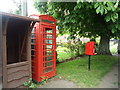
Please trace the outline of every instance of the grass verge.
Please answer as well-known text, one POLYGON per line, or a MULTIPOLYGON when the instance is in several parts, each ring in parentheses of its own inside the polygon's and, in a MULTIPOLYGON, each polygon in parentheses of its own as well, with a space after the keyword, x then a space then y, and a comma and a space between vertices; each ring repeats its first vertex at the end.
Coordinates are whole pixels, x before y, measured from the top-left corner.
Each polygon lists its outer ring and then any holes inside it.
POLYGON ((70 80, 74 82, 81 88, 91 88, 91 87, 93 88, 97 86, 102 78, 106 73, 110 71, 114 64, 117 63, 117 57, 115 56, 108 56, 100 55, 98 56, 92 56, 91 59, 91 71, 88 71, 87 67, 88 61, 88 57, 85 57, 71 61, 59 64, 58 63, 57 70, 57 75, 63 78, 64 79, 70 80))

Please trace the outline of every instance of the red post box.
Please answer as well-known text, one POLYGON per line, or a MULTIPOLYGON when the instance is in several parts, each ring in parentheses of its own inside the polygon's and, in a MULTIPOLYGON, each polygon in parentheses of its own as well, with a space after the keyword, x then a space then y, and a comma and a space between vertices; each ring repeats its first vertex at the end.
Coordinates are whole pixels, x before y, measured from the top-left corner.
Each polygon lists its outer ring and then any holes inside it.
POLYGON ((88 71, 90 71, 90 65, 91 67, 90 63, 91 65, 91 60, 90 59, 91 55, 94 55, 95 53, 95 42, 93 41, 88 42, 86 44, 86 49, 85 47, 86 51, 85 49, 85 54, 89 56, 88 61, 88 71))
POLYGON ((95 42, 93 41, 88 42, 86 43, 85 54, 90 55, 94 55, 95 51, 95 42))

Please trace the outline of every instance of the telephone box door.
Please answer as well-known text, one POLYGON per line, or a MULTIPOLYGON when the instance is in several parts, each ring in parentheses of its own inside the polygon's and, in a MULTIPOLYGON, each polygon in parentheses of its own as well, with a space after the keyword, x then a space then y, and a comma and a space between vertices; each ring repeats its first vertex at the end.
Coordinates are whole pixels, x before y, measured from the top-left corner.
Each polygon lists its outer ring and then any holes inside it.
POLYGON ((44 78, 48 78, 54 76, 56 71, 56 29, 55 31, 56 28, 51 26, 43 25, 41 25, 42 28, 40 28, 44 30, 43 31, 42 35, 43 33, 42 37, 43 35, 42 39, 43 45, 42 43, 43 50, 42 54, 43 60, 42 64, 43 66, 42 71, 42 75, 44 78))

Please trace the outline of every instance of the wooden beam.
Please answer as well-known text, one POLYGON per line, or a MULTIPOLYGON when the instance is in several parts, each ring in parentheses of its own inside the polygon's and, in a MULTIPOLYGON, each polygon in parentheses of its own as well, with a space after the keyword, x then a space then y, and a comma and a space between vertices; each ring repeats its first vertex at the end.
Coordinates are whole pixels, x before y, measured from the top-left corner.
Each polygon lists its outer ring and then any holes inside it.
POLYGON ((7 26, 8 26, 9 18, 5 18, 4 22, 2 19, 3 23, 2 24, 2 53, 3 67, 3 88, 7 88, 7 53, 6 40, 7 26))
POLYGON ((28 45, 27 50, 27 58, 29 61, 29 70, 30 74, 29 72, 30 76, 31 77, 32 77, 31 64, 31 32, 36 22, 31 22, 31 24, 29 25, 31 25, 28 29, 29 33, 28 31, 28 40, 27 47, 28 45))

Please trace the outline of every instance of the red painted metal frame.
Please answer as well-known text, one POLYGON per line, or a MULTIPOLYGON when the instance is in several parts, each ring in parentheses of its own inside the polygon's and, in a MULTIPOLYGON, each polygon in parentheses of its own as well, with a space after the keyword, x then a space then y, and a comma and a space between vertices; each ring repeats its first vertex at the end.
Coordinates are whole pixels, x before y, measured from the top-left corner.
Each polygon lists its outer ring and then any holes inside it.
POLYGON ((40 82, 41 80, 49 78, 56 75, 56 21, 53 17, 46 15, 32 15, 29 17, 38 19, 41 21, 38 23, 36 23, 34 27, 35 31, 36 32, 32 32, 32 34, 35 34, 35 38, 31 38, 34 39, 35 43, 31 45, 35 45, 33 46, 36 48, 31 50, 35 52, 35 54, 30 56, 34 57, 34 60, 32 57, 32 79, 37 82, 40 82), (44 61, 46 60, 45 57, 50 57, 48 56, 53 56, 52 60, 49 61, 44 61), (52 35, 52 39, 48 39, 43 37, 47 34, 48 35, 52 35), (44 55, 46 54, 45 51, 51 51, 53 52, 52 55, 44 55), (51 62, 53 62, 53 65, 52 65, 45 67, 45 64, 49 62, 53 61, 51 62), (45 49, 45 46, 48 45, 52 45, 52 49, 45 49), (53 30, 53 33, 48 33, 44 32, 48 29, 53 30), (49 41, 52 40, 52 44, 46 44, 45 45, 45 40, 49 41), (52 66, 53 69, 51 71, 47 72, 44 71, 48 70, 45 68, 49 68, 49 70, 52 66), (43 22, 43 18, 45 20, 52 21, 52 23, 47 22, 43 22))
POLYGON ((95 42, 93 41, 89 41, 91 42, 87 42, 86 45, 86 49, 85 54, 90 55, 94 55, 95 53, 95 42))

